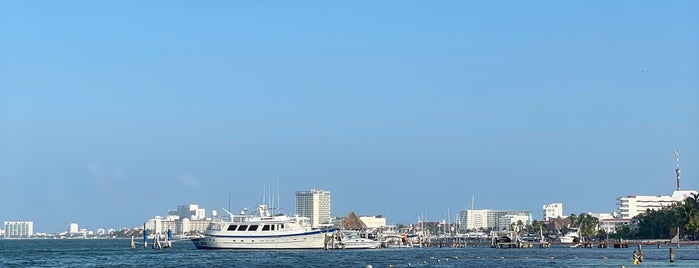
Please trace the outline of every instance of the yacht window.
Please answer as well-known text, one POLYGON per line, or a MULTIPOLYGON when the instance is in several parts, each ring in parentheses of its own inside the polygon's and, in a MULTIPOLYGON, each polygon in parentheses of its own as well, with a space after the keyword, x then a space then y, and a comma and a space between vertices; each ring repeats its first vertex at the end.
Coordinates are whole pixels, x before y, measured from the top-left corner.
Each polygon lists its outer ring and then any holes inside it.
POLYGON ((263 231, 269 231, 270 229, 270 225, 263 225, 262 230, 263 231))
POLYGON ((238 225, 229 225, 227 229, 227 231, 235 231, 237 229, 238 225))
POLYGON ((271 225, 271 229, 273 232, 276 228, 276 225, 271 225))
POLYGON ((284 229, 284 224, 281 224, 280 227, 280 229, 284 229))
POLYGON ((239 225, 238 231, 245 231, 248 227, 248 225, 239 225))
POLYGON ((249 229, 247 230, 250 231, 256 231, 258 227, 258 225, 250 225, 249 229))

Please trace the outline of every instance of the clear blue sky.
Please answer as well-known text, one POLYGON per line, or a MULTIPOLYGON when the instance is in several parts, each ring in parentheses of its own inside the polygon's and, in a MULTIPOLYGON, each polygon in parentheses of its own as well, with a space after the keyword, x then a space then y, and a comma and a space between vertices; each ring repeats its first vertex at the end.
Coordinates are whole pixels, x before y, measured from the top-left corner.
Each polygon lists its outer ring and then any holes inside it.
POLYGON ((543 203, 562 202, 566 213, 614 212, 616 197, 635 194, 668 195, 675 189, 673 149, 680 148, 684 189, 699 189, 699 1, 296 1, 0 1, 0 220, 34 220, 36 231, 64 231, 72 221, 87 229, 132 227, 181 204, 196 203, 210 210, 228 206, 229 185, 234 210, 261 202, 264 187, 278 178, 282 207, 293 213, 295 191, 319 188, 332 191, 333 215, 382 214, 392 223, 413 223, 421 213, 429 220, 440 220, 470 206, 474 195, 476 208, 531 210, 540 219, 543 203))

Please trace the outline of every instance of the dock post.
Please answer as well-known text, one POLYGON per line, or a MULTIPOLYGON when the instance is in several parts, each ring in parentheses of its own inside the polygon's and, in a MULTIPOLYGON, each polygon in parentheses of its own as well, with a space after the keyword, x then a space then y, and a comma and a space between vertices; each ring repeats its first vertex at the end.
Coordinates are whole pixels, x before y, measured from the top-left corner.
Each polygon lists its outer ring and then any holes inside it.
POLYGON ((147 230, 145 228, 145 223, 144 225, 143 236, 143 240, 144 248, 147 248, 147 236, 148 238, 147 230))
POLYGON ((135 249, 136 248, 134 240, 134 236, 132 233, 131 238, 131 242, 130 247, 131 249, 135 249))
POLYGON ((154 234, 153 243, 153 249, 156 249, 161 250, 162 248, 162 246, 160 242, 159 237, 160 234, 154 234))
POLYGON ((171 242, 172 240, 172 231, 173 230, 169 229, 167 231, 166 243, 166 247, 169 248, 173 247, 172 246, 171 242))
POLYGON ((674 263, 675 259, 675 252, 673 248, 670 248, 669 251, 670 262, 673 263, 674 263))

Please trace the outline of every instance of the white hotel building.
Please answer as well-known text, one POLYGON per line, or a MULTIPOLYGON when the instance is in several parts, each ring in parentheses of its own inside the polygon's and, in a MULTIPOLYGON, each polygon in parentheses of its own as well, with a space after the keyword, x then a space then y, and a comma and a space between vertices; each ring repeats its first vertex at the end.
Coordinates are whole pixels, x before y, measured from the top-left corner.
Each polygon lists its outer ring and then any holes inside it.
POLYGON ((561 218, 565 218, 565 216, 563 210, 563 204, 561 203, 553 203, 549 204, 543 205, 543 220, 548 222, 551 219, 555 219, 561 217, 561 218))
POLYGON ((169 211, 167 217, 156 216, 153 218, 148 220, 144 223, 144 227, 149 233, 164 234, 169 230, 178 235, 190 235, 203 234, 208 225, 211 221, 211 218, 206 218, 206 210, 195 204, 191 204, 178 206, 176 210, 169 211))
POLYGON ((530 211, 520 211, 496 210, 480 209, 482 210, 470 210, 460 211, 459 220, 461 224, 460 229, 463 230, 476 230, 480 229, 503 230, 508 229, 511 223, 515 223, 520 220, 525 225, 531 224, 532 220, 532 216, 530 211))
POLYGON ((622 219, 630 219, 644 212, 649 209, 652 210, 658 210, 664 207, 668 207, 673 204, 684 201, 686 198, 691 197, 692 194, 697 194, 697 191, 681 190, 672 192, 674 193, 670 196, 654 196, 632 195, 625 197, 619 197, 617 203, 619 210, 622 219))

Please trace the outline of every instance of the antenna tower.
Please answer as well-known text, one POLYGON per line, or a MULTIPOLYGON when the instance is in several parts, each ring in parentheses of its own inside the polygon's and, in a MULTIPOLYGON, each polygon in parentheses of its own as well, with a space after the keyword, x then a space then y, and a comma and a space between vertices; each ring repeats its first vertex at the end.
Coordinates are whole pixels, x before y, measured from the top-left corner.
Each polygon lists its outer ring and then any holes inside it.
POLYGON ((679 191, 680 191, 680 173, 681 175, 680 165, 679 150, 675 148, 674 152, 676 159, 676 171, 675 169, 676 175, 676 190, 679 191))

